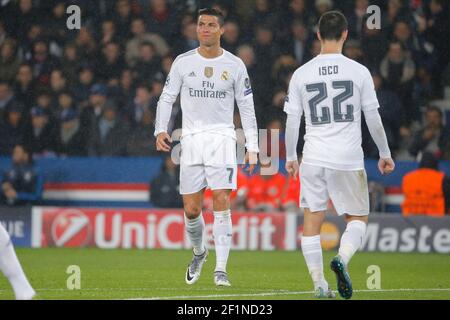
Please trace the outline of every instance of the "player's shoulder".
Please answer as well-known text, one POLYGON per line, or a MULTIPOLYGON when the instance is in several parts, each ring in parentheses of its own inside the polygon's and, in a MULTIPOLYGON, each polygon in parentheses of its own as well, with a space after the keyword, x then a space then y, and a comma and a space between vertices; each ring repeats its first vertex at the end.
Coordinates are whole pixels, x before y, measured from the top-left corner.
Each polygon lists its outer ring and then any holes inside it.
POLYGON ((356 61, 345 56, 342 56, 342 57, 349 67, 351 67, 353 72, 356 72, 362 77, 370 76, 371 74, 368 68, 362 64, 356 61))
POLYGON ((194 49, 190 50, 177 56, 174 61, 174 64, 189 58, 190 57, 194 57, 197 51, 197 49, 194 49))
POLYGON ((239 67, 244 67, 245 65, 241 58, 240 58, 232 53, 224 49, 223 48, 224 52, 224 58, 228 60, 232 63, 239 67))
POLYGON ((312 59, 296 69, 293 74, 292 77, 292 79, 302 79, 306 76, 310 75, 311 73, 312 68, 314 68, 316 64, 315 58, 312 59))

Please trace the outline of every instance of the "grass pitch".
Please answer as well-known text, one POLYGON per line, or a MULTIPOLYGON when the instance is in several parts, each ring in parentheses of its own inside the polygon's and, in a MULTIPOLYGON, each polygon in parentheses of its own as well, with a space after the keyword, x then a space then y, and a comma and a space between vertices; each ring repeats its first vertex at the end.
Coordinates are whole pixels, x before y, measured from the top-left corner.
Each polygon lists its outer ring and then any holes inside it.
MULTIPOLYGON (((265 252, 231 251, 228 268, 232 288, 216 288, 213 282, 213 271, 215 263, 215 255, 213 249, 204 267, 201 278, 196 284, 189 286, 184 283, 184 276, 187 265, 191 258, 191 251, 145 250, 58 249, 57 249, 34 249, 16 248, 17 254, 30 281, 42 299, 203 299, 227 300, 250 299, 313 299, 312 284, 301 252, 265 252), (80 266, 81 273, 81 290, 67 290, 67 268, 72 265, 80 266)), ((355 291, 352 299, 443 299, 450 300, 450 255, 426 254, 369 253, 358 252, 350 263, 349 269, 355 291), (371 274, 366 273, 370 265, 379 266, 381 273, 381 290, 369 290, 366 283, 371 274)), ((329 268, 329 263, 335 252, 324 252, 324 260, 326 277, 332 288, 336 289, 335 277, 329 268)), ((6 279, 0 275, 0 299, 14 299, 12 290, 6 279)))

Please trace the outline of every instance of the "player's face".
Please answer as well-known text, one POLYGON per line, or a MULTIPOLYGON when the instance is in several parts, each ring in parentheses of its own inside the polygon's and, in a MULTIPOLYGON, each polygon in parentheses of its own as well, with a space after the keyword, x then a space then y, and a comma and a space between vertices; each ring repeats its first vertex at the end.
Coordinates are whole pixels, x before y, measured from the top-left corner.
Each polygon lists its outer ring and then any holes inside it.
POLYGON ((220 26, 218 18, 216 16, 208 15, 201 15, 198 20, 197 27, 197 34, 200 45, 211 46, 219 44, 221 35, 224 33, 224 28, 220 26))

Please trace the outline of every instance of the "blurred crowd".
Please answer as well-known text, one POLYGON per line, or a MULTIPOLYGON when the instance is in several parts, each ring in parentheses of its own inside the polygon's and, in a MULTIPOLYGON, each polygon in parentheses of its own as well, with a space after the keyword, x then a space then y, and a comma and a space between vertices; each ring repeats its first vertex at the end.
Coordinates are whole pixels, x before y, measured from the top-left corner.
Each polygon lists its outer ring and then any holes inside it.
MULTIPOLYGON (((211 6, 221 10, 226 18, 222 47, 243 59, 252 80, 258 127, 283 130, 284 120, 283 105, 289 81, 293 71, 320 53, 320 45, 315 35, 318 16, 331 9, 342 10, 348 18, 350 37, 343 54, 366 65, 372 72, 381 107, 381 114, 392 150, 397 159, 414 159, 420 152, 428 151, 442 159, 450 160, 450 129, 441 110, 429 103, 444 96, 444 87, 450 86, 450 18, 448 0, 356 0, 352 1, 306 0, 203 1, 199 0, 98 0, 94 1, 30 0, 5 0, 0 3, 0 155, 10 155, 15 144, 23 144, 33 153, 33 158, 55 156, 147 156, 156 154, 153 135, 156 106, 172 63, 177 55, 199 46, 196 37, 196 13, 199 8, 211 6), (81 13, 81 30, 68 30, 66 8, 70 4, 80 5, 81 13), (381 7, 381 29, 367 29, 367 7, 373 3, 381 7)), ((379 157, 375 146, 364 127, 364 148, 367 157, 379 157)), ((181 127, 181 109, 175 104, 170 129, 181 127)))

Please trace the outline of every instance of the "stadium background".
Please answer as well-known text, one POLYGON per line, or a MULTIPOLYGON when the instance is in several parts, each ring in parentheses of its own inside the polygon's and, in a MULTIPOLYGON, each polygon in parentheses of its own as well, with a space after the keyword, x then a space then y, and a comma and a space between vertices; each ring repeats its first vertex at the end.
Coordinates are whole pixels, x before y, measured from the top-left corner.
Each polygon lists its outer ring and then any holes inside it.
MULTIPOLYGON (((240 56, 246 65, 252 80, 258 127, 280 130, 280 146, 284 145, 282 107, 290 77, 295 69, 316 55, 320 47, 315 39, 315 24, 321 13, 330 9, 341 9, 349 19, 350 35, 344 54, 368 66, 373 74, 381 107, 380 111, 397 165, 396 173, 388 177, 381 177, 376 168, 377 150, 364 125, 363 130, 367 173, 374 189, 371 196, 373 212, 364 246, 365 251, 450 254, 450 217, 440 218, 423 217, 402 218, 400 205, 403 199, 401 188, 402 177, 417 167, 416 158, 424 151, 432 152, 441 160, 440 168, 450 177, 450 15, 446 1, 409 0, 351 1, 307 0, 205 1, 187 0, 49 1, 13 0, 0 3, 0 171, 4 173, 11 165, 10 155, 15 144, 23 143, 32 151, 35 167, 42 175, 44 182, 40 199, 26 206, 1 206, 0 220, 7 228, 16 246, 40 248, 49 247, 148 248, 181 249, 190 247, 183 232, 182 209, 160 209, 149 201, 153 179, 161 173, 164 157, 155 150, 153 134, 156 104, 171 63, 176 55, 198 46, 195 37, 195 11, 205 6, 216 6, 226 14, 226 30, 222 43, 224 48, 240 56), (428 145, 420 139, 428 125, 426 113, 430 106, 437 106, 443 113, 441 135, 428 145), (367 30, 363 13, 369 4, 380 5, 382 12, 382 30, 367 30), (71 4, 81 6, 81 30, 67 30, 65 8, 71 4), (99 138, 104 110, 113 111, 114 126, 104 139, 99 138), (63 142, 63 127, 66 122, 78 123, 77 142, 63 142), (48 121, 39 137, 34 136, 33 118, 42 114, 48 121), (17 125, 13 124, 11 113, 18 115, 17 125), (440 4, 444 7, 442 12, 435 8, 440 4), (102 111, 96 115, 95 105, 102 111)), ((265 213, 247 210, 233 212, 234 250, 298 250, 303 218, 300 214, 276 209, 265 213)), ((321 232, 325 249, 334 250, 344 229, 343 222, 331 215, 321 232)), ((171 129, 180 128, 181 110, 176 102, 170 124, 171 129)), ((209 245, 212 245, 210 211, 205 211, 209 245)), ((281 147, 280 172, 284 175, 284 151, 281 147)), ((24 249, 23 256, 31 264, 33 253, 24 249)))

